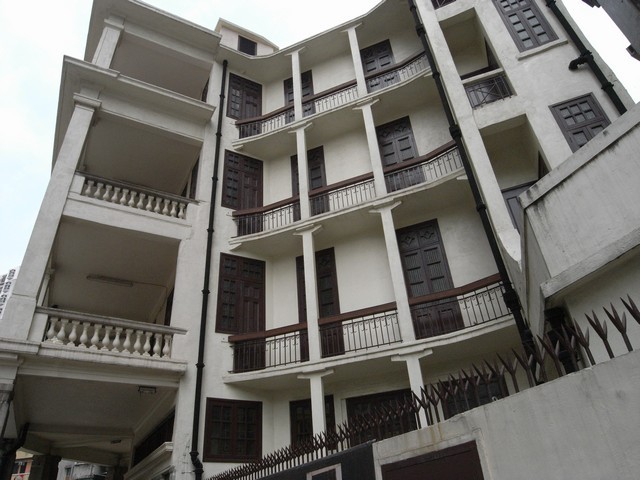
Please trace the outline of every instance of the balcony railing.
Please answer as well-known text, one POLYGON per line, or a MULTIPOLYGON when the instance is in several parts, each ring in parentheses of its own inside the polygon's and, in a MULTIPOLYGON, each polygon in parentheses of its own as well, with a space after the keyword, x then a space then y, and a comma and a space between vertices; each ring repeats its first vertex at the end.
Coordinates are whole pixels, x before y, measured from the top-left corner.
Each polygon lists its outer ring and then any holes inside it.
POLYGON ((300 219, 300 205, 298 197, 294 197, 262 207, 233 212, 233 217, 236 223, 238 236, 248 235, 265 231, 268 231, 284 227, 300 219))
POLYGON ((354 352, 402 342, 397 315, 396 303, 390 303, 375 307, 351 312, 319 320, 319 324, 321 347, 321 354, 323 358, 339 355, 349 352, 354 352))
POLYGON ((459 152, 454 142, 451 142, 424 156, 397 164, 387 168, 385 175, 385 179, 388 193, 410 187, 418 184, 431 183, 452 173, 463 168, 459 152))
POLYGON ((293 115, 294 107, 292 106, 287 106, 274 111, 260 117, 241 120, 236 122, 239 129, 239 138, 244 138, 257 135, 263 133, 268 133, 279 129, 290 123, 293 115))
POLYGON ((512 94, 504 74, 500 73, 497 75, 474 82, 465 85, 465 89, 471 105, 474 108, 505 98, 510 97, 512 94))
MULTIPOLYGON (((319 320, 322 358, 398 343, 401 339, 395 304, 392 303, 366 309, 351 312, 319 320)), ((234 364, 233 373, 257 370, 308 361, 309 355, 307 323, 300 323, 293 325, 261 332, 230 336, 229 341, 233 346, 234 364)))
POLYGON ((352 81, 304 99, 303 100, 303 110, 306 116, 312 114, 321 113, 329 110, 334 109, 351 102, 358 98, 356 81, 352 81))
POLYGON ((148 357, 157 359, 171 358, 173 338, 174 334, 186 334, 187 330, 165 326, 110 317, 106 317, 51 308, 37 307, 36 313, 48 315, 48 320, 43 342, 65 346, 71 349, 82 350, 92 350, 122 355, 148 357))
POLYGON ((368 92, 377 91, 407 80, 430 69, 425 52, 421 52, 398 64, 393 65, 388 68, 365 77, 368 92))
POLYGON ((457 0, 432 0, 432 2, 434 9, 437 9, 449 4, 453 3, 457 0))
POLYGON ((82 186, 81 195, 91 198, 139 210, 151 212, 162 215, 181 219, 185 218, 187 205, 194 201, 186 198, 124 182, 107 179, 79 172, 77 174, 85 178, 82 186))
POLYGON ((372 174, 366 174, 352 179, 317 189, 310 193, 310 203, 311 215, 316 215, 327 212, 341 210, 350 207, 355 206, 374 199, 376 194, 372 174))
POLYGON ((510 312, 504 303, 503 298, 504 288, 497 273, 496 274, 461 287, 420 297, 410 299, 410 305, 416 338, 426 338, 436 336, 470 327, 510 316, 510 312))

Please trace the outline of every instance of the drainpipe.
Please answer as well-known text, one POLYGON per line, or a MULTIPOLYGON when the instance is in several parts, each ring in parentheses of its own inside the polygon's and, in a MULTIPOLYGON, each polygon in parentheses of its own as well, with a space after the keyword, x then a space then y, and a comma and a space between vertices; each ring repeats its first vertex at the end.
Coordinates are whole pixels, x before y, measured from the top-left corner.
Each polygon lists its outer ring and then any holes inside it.
POLYGON ((443 108, 449 124, 449 131, 458 148, 463 165, 483 227, 486 236, 503 285, 505 290, 503 296, 504 301, 514 318, 522 344, 526 352, 532 352, 532 334, 522 315, 519 298, 510 281, 506 267, 502 258, 498 243, 489 218, 486 205, 483 200, 473 171, 471 167, 463 140, 461 130, 454 117, 445 92, 444 87, 425 32, 425 28, 422 23, 414 0, 409 0, 409 8, 414 18, 417 34, 420 39, 427 57, 443 108))
POLYGON ((571 70, 577 70, 579 66, 586 63, 590 68, 600 83, 602 88, 609 97, 620 115, 624 114, 627 110, 620 98, 615 91, 613 85, 607 78, 595 60, 591 51, 588 50, 572 26, 557 5, 556 0, 547 0, 546 5, 553 13, 578 49, 580 53, 578 57, 570 62, 568 68, 571 70))
POLYGON ((205 261, 205 270, 203 283, 201 317, 198 356, 194 405, 194 413, 192 431, 192 440, 190 456, 194 468, 195 480, 201 480, 204 472, 202 463, 199 458, 198 448, 203 371, 205 365, 203 361, 204 357, 206 326, 208 309, 210 269, 212 252, 213 227, 215 212, 215 199, 217 191, 219 162, 222 124, 223 118, 223 108, 225 99, 226 77, 228 61, 224 59, 223 66, 221 88, 219 97, 218 118, 216 137, 212 183, 209 218, 207 233, 207 243, 205 261))

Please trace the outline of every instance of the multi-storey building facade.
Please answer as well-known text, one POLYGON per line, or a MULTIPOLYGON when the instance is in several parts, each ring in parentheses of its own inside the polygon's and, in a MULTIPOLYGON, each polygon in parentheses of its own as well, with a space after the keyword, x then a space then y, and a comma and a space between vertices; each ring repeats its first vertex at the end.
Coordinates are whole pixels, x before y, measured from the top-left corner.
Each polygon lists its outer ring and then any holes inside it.
MULTIPOLYGON (((545 301, 536 294, 544 268, 526 264, 520 239, 528 227, 516 197, 578 150, 634 103, 609 72, 566 68, 581 53, 568 26, 539 1, 383 1, 366 15, 282 50, 262 37, 221 19, 214 32, 132 0, 95 0, 84 60, 64 58, 52 177, 1 329, 3 417, 8 445, 115 467, 128 478, 202 478, 262 455, 363 414, 387 399, 400 399, 490 353, 506 352, 544 330, 545 301)), ((500 397, 499 388, 480 393, 478 404, 500 397)), ((445 418, 459 411, 443 405, 445 418)))

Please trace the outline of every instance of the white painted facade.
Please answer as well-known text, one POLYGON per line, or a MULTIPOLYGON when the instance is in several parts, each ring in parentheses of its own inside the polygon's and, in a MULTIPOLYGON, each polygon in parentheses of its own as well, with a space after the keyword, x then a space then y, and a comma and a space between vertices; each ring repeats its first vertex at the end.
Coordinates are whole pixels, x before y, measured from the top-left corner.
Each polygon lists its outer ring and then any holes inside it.
MULTIPOLYGON (((520 344, 518 330, 500 295, 477 293, 499 272, 463 167, 450 145, 449 125, 407 3, 385 0, 364 16, 282 50, 261 37, 222 19, 212 31, 131 0, 94 0, 84 60, 64 58, 52 177, 13 294, 0 325, 1 419, 7 418, 5 436, 14 439, 28 422, 24 447, 51 455, 129 469, 124 478, 194 478, 190 452, 197 451, 206 477, 238 464, 236 459, 213 459, 205 449, 212 436, 207 399, 256 402, 261 407, 260 455, 292 443, 290 402, 311 399, 311 431, 325 430, 324 395, 332 395, 336 423, 348 421, 348 399, 404 389, 414 391, 490 354, 506 352, 520 344), (226 254, 264 263, 262 327, 255 331, 221 331, 221 260, 226 254), (410 275, 397 232, 436 219, 451 284, 424 292, 432 297, 418 301, 405 282, 410 275), (330 356, 320 343, 326 338, 315 252, 333 248, 339 309, 343 350, 330 356), (231 183, 225 169, 225 151, 262 161, 261 202, 241 210, 223 205, 231 183), (408 173, 384 162, 375 128, 407 116, 410 122, 417 161, 408 173), (454 301, 457 328, 426 335, 414 327, 415 307, 438 296, 454 301), (261 85, 258 119, 251 125, 229 116, 231 74, 261 85), (369 93, 360 51, 388 39, 393 59, 382 87, 369 93), (324 147, 323 209, 313 210, 319 196, 310 186, 307 152, 324 147), (248 332, 264 341, 246 364, 233 360, 248 332), (204 344, 197 445, 192 441, 200 342, 204 344), (312 71, 314 110, 305 116, 301 74, 312 71), (169 421, 174 427, 151 452, 140 453, 142 444, 169 421), (465 302, 463 294, 474 295, 506 314, 481 317, 477 305, 465 302), (372 341, 349 334, 355 320, 368 335, 385 325, 385 334, 372 341), (239 228, 249 208, 262 214, 251 232, 239 228), (239 36, 257 43, 257 57, 237 51, 239 36), (299 319, 299 273, 304 275, 306 324, 299 319), (291 156, 297 155, 300 195, 294 197, 291 156), (284 81, 293 78, 293 105, 284 98, 284 81), (206 266, 209 218, 213 208, 209 271, 206 266), (306 330, 308 360, 303 357, 301 329, 306 330), (204 289, 206 335, 200 335, 204 289), (385 185, 399 180, 405 183, 395 190, 385 185), (298 271, 296 257, 302 257, 304 273, 298 271)), ((573 242, 556 204, 525 194, 526 233, 521 237, 511 219, 501 190, 539 181, 540 163, 552 172, 535 184, 554 188, 578 157, 588 163, 605 134, 626 125, 594 76, 587 70, 567 71, 577 52, 559 22, 538 0, 534 1, 557 38, 521 53, 492 1, 458 0, 435 10, 431 1, 416 2, 455 121, 459 127, 502 256, 534 333, 541 333, 544 309, 562 304, 573 314, 587 304, 580 290, 548 303, 535 293, 597 247, 573 242), (590 93, 613 125, 574 155, 549 106, 590 93), (472 108, 467 92, 474 83, 503 77, 511 92, 472 108), (542 235, 549 208, 558 214, 552 231, 565 245, 554 252, 555 239, 542 235)), ((629 234, 613 219, 608 239, 613 244, 629 234)), ((627 108, 633 102, 610 72, 602 67, 627 108)), ((637 272, 631 260, 619 270, 636 286, 637 272)), ((635 164, 624 181, 638 177, 635 164)))

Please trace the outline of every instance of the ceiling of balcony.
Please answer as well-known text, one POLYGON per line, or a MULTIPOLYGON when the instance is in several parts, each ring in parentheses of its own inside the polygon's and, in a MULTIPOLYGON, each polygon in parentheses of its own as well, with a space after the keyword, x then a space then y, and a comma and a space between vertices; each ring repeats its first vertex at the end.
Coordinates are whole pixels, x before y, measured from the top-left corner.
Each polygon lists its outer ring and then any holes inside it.
POLYGON ((99 118, 89 135, 81 167, 88 173, 109 179, 123 181, 174 194, 181 194, 200 152, 200 145, 190 144, 152 130, 104 115, 99 118))
POLYGON ((52 256, 53 273, 48 304, 57 306, 62 309, 148 322, 153 321, 162 311, 173 284, 178 250, 178 241, 73 219, 65 218, 59 228, 52 256))

